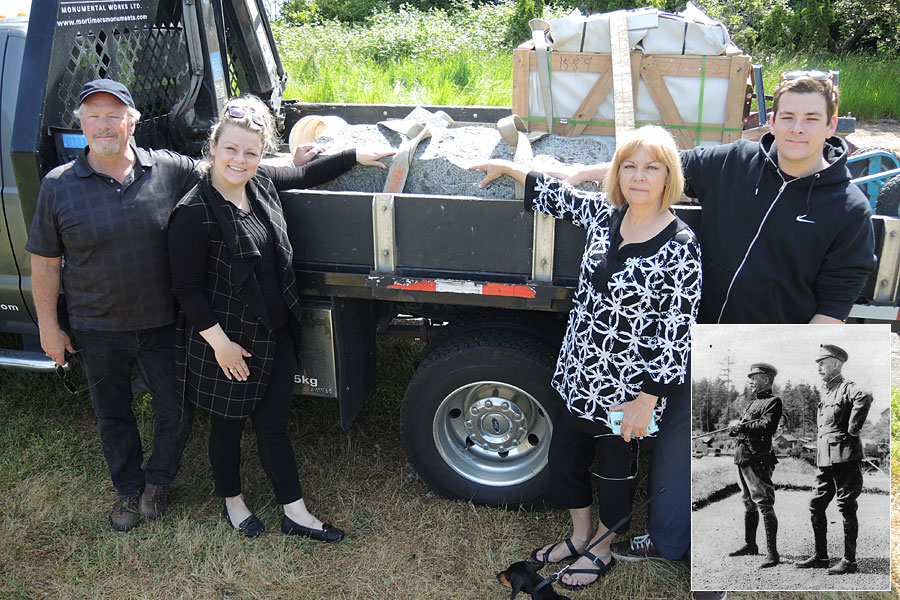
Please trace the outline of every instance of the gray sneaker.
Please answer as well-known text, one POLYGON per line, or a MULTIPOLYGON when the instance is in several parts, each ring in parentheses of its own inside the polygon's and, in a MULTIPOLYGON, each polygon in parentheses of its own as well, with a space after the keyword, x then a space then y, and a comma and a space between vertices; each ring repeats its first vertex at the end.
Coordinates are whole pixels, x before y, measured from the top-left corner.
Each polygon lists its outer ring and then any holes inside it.
POLYGON ((618 559, 630 562, 648 560, 668 560, 661 555, 648 534, 646 535, 636 536, 627 541, 612 542, 611 547, 611 553, 618 559))
POLYGON ((150 483, 146 483, 145 488, 140 498, 140 515, 146 520, 151 521, 163 515, 169 503, 170 494, 168 486, 157 486, 150 483))
POLYGON ((127 531, 132 529, 140 523, 139 504, 139 495, 118 498, 111 511, 109 518, 113 528, 119 531, 127 531))

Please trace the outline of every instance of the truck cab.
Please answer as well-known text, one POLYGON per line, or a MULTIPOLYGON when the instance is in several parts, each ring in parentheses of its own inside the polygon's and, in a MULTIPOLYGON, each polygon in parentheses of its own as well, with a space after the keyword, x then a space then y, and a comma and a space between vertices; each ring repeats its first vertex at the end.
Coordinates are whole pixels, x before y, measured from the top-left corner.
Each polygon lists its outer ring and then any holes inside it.
MULTIPOLYGON (((24 250, 28 226, 9 150, 13 136, 20 76, 23 63, 28 25, 28 16, 3 16, 0 20, 0 44, 2 64, 0 79, 0 150, 0 168, 2 216, 0 223, 0 319, 0 330, 21 336, 23 344, 28 350, 1 348, 0 355, 9 366, 33 370, 47 370, 51 368, 39 346, 32 310, 33 303, 30 292, 30 262, 24 250)), ((16 14, 23 11, 14 9, 16 14)))

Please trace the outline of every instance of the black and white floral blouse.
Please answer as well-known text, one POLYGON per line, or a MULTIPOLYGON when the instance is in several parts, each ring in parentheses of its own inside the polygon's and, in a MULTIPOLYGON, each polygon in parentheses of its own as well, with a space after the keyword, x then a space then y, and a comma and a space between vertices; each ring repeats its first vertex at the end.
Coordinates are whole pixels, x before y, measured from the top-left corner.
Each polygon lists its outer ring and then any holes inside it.
POLYGON ((686 364, 690 347, 690 326, 696 319, 701 289, 700 252, 694 232, 678 218, 652 239, 618 248, 622 241, 619 228, 624 212, 607 203, 605 194, 576 189, 552 177, 531 173, 526 184, 525 207, 567 220, 586 229, 586 240, 578 286, 552 383, 565 401, 568 411, 575 417, 609 428, 607 408, 634 399, 642 391, 659 397, 654 414, 660 425, 667 398, 684 383, 686 364))

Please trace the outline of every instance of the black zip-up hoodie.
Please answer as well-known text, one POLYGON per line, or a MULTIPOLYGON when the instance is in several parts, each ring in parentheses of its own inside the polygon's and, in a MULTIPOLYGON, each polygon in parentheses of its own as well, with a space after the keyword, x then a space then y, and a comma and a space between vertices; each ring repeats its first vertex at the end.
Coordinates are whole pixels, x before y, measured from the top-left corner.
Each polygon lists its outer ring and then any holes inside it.
POLYGON ((814 174, 785 182, 777 166, 777 151, 773 134, 767 132, 758 143, 742 140, 730 144, 681 151, 688 196, 699 198, 702 206, 701 223, 697 233, 703 255, 703 288, 698 323, 807 323, 816 313, 845 320, 876 262, 870 204, 851 180, 846 165, 848 150, 845 142, 836 136, 825 141, 824 155, 830 166, 814 174))

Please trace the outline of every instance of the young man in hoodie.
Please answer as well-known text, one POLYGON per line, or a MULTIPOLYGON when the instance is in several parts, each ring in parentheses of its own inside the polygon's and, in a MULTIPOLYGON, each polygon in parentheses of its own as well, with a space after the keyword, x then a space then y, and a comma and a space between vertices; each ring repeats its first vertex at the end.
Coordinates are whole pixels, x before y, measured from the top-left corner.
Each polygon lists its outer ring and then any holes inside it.
MULTIPOLYGON (((700 227, 695 229, 703 252, 703 285, 698 323, 841 323, 848 315, 875 264, 874 239, 869 203, 851 180, 845 163, 849 153, 846 143, 835 135, 839 94, 828 74, 814 71, 786 73, 774 93, 773 113, 769 116, 770 131, 758 143, 747 141, 681 151, 687 195, 698 198, 702 207, 700 227)), ((689 393, 684 392, 685 417, 662 428, 653 447, 650 488, 667 487, 667 502, 651 504, 647 535, 613 545, 613 554, 628 561, 649 558, 682 559, 690 544, 689 444, 685 441, 690 434, 689 393)), ((603 181, 610 164, 606 163, 589 167, 575 167, 558 174, 574 185, 590 180, 603 181)))
POLYGON ((846 319, 875 264, 873 232, 869 202, 851 180, 845 163, 849 152, 845 142, 834 135, 837 123, 838 91, 827 74, 819 72, 791 72, 775 89, 769 132, 757 144, 746 141, 682 152, 687 195, 698 198, 703 208, 698 235, 703 253, 703 293, 698 323, 839 323, 846 319))

